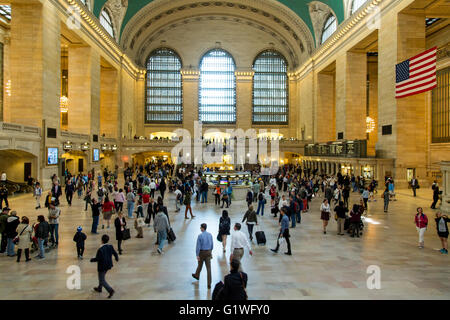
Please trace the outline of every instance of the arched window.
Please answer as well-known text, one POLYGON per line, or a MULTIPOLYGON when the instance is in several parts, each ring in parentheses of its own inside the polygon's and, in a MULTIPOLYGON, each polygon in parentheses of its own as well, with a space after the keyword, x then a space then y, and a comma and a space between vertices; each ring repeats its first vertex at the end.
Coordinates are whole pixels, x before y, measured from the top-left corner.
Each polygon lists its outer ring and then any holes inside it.
POLYGON ((214 49, 205 54, 202 58, 200 64, 199 102, 199 120, 205 123, 236 123, 236 95, 235 64, 231 55, 226 51, 219 49, 214 49))
POLYGON ((101 12, 100 18, 100 22, 101 24, 108 33, 113 37, 114 37, 114 30, 113 28, 111 16, 109 14, 104 8, 101 12))
POLYGON ((353 0, 351 10, 351 14, 353 14, 362 6, 368 1, 366 0, 353 0))
POLYGON ((336 18, 334 15, 330 15, 325 22, 322 34, 321 43, 323 43, 336 31, 337 27, 337 23, 336 18))
POLYGON ((182 80, 180 71, 182 66, 181 60, 177 54, 172 50, 165 48, 160 48, 151 53, 147 61, 146 97, 146 108, 145 123, 182 123, 182 117, 183 113, 182 104, 182 80))
POLYGON ((284 57, 276 51, 265 51, 258 55, 253 64, 254 73, 253 90, 253 123, 263 123, 288 124, 288 88, 287 63, 284 57))
POLYGON ((11 6, 9 5, 0 5, 0 15, 4 17, 9 21, 11 20, 11 6))

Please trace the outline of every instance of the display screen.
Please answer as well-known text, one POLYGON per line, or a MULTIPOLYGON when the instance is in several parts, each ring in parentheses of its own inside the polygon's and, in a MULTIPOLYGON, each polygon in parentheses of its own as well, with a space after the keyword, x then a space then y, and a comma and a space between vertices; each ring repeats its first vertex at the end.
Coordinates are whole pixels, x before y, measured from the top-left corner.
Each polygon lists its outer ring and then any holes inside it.
POLYGON ((47 149, 47 165, 57 165, 58 163, 58 148, 54 147, 50 147, 48 148, 47 149))
POLYGON ((98 162, 100 159, 100 150, 96 148, 94 148, 93 151, 93 160, 94 162, 98 162))
POLYGON ((220 184, 223 185, 227 185, 228 183, 228 181, 226 180, 220 180, 220 184))

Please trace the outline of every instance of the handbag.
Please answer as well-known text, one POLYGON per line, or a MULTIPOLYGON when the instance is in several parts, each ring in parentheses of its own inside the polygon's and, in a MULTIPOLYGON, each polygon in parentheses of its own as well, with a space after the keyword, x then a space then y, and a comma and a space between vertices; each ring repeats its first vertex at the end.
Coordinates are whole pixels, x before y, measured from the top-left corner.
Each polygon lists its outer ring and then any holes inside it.
POLYGON ((130 231, 128 228, 124 228, 124 230, 122 232, 122 240, 127 240, 131 238, 130 231))
POLYGON ((17 245, 19 242, 20 237, 23 233, 27 227, 26 225, 21 232, 19 236, 17 236, 13 239, 13 243, 17 245))
POLYGON ((137 226, 140 227, 145 227, 146 224, 143 218, 141 217, 137 219, 137 226))
POLYGON ((217 241, 222 242, 222 237, 220 233, 218 233, 217 237, 217 241))

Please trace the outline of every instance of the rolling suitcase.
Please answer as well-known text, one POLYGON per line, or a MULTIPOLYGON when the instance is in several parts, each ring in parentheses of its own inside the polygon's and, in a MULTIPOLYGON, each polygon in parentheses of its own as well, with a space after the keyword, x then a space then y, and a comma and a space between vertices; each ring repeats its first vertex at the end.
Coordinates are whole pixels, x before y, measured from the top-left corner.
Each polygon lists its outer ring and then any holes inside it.
POLYGON ((255 234, 258 246, 259 245, 265 245, 266 243, 266 239, 264 231, 258 231, 256 232, 255 233, 255 234))

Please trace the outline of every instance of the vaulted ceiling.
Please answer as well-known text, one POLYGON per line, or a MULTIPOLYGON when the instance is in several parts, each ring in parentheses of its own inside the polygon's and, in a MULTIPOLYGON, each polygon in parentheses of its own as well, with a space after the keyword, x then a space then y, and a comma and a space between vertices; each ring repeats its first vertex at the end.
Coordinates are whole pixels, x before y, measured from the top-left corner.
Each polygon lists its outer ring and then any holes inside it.
MULTIPOLYGON (((277 0, 291 10, 301 19, 303 20, 313 36, 314 36, 314 31, 308 7, 308 3, 312 0, 277 0)), ((128 5, 122 24, 118 29, 120 30, 120 38, 126 26, 137 13, 149 4, 156 1, 154 0, 126 0, 128 5)), ((343 0, 319 0, 330 7, 336 15, 339 23, 344 20, 344 7, 343 0)), ((102 9, 108 0, 95 0, 93 11, 98 18, 102 9)), ((276 0, 261 0, 262 4, 265 2, 269 3, 276 0)), ((169 2, 172 0, 168 0, 165 2, 169 2)))

